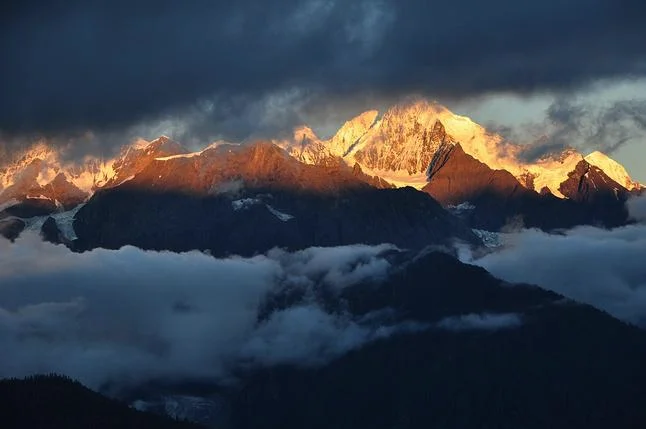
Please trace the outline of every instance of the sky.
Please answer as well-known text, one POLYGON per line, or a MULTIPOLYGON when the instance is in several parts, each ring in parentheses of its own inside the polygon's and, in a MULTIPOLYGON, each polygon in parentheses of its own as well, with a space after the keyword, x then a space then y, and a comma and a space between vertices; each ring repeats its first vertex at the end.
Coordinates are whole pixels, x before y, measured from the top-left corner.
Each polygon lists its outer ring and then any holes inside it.
POLYGON ((216 137, 234 140, 281 133, 302 122, 340 123, 352 114, 414 94, 434 99, 517 140, 529 140, 546 129, 552 132, 543 141, 542 151, 557 150, 575 141, 584 151, 602 149, 621 160, 639 180, 646 181, 644 157, 646 50, 645 3, 640 0, 595 0, 551 0, 520 2, 513 0, 430 2, 423 0, 286 0, 192 1, 150 0, 46 1, 30 0, 3 5, 0 26, 0 56, 5 60, 0 88, 0 137, 6 149, 21 147, 39 137, 76 146, 79 152, 109 152, 123 144, 123 135, 150 135, 169 128, 186 144, 216 137))

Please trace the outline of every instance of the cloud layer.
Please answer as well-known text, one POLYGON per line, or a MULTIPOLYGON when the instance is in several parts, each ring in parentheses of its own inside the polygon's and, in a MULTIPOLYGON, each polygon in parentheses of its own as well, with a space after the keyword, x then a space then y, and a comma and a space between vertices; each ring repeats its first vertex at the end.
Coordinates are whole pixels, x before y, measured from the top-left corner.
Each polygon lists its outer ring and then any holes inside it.
MULTIPOLYGON (((503 248, 476 260, 466 256, 463 260, 482 266, 494 275, 507 281, 531 283, 556 292, 577 301, 593 305, 619 318, 646 327, 646 240, 646 223, 641 223, 611 230, 588 227, 580 227, 558 234, 549 234, 536 230, 526 230, 505 235, 503 248)), ((643 220, 645 196, 629 201, 632 215, 643 220)))
POLYGON ((435 96, 468 96, 491 92, 527 92, 570 89, 597 79, 645 75, 646 65, 643 44, 646 35, 642 20, 646 7, 641 0, 623 0, 620 6, 609 0, 542 1, 520 2, 510 0, 445 2, 378 0, 343 1, 333 0, 287 0, 193 1, 187 4, 166 0, 134 2, 120 0, 89 2, 78 0, 42 3, 34 0, 4 6, 0 28, 0 53, 6 60, 0 85, 0 129, 7 133, 48 133, 121 128, 153 118, 169 118, 197 107, 215 117, 235 117, 242 110, 294 93, 298 99, 376 94, 431 93, 435 96))
POLYGON ((167 381, 193 379, 224 381, 241 365, 271 365, 281 363, 312 365, 324 363, 366 343, 403 331, 419 329, 414 323, 391 324, 378 314, 358 318, 340 311, 331 313, 320 306, 307 291, 316 287, 342 288, 361 280, 382 278, 391 267, 380 255, 392 246, 353 246, 329 249, 311 249, 291 254, 276 250, 267 255, 250 258, 215 259, 197 252, 183 254, 147 252, 129 246, 117 251, 97 250, 80 254, 71 253, 64 247, 43 243, 37 236, 26 234, 13 244, 0 239, 0 346, 0 377, 53 371, 70 375, 95 388, 110 386, 120 388, 158 379, 167 381), (260 311, 269 294, 295 289, 305 291, 304 298, 290 307, 278 309, 261 318, 260 311))

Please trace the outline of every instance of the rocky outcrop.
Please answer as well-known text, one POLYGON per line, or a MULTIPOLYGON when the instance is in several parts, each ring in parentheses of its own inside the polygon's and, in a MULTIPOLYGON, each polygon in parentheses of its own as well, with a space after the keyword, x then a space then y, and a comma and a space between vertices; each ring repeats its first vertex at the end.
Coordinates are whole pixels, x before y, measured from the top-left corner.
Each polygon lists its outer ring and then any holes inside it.
POLYGON ((0 235, 12 241, 16 239, 25 228, 27 226, 23 220, 15 218, 0 218, 0 235))
POLYGON ((48 217, 43 224, 40 232, 41 236, 45 241, 50 242, 54 244, 61 244, 66 242, 57 224, 55 219, 52 217, 48 217))

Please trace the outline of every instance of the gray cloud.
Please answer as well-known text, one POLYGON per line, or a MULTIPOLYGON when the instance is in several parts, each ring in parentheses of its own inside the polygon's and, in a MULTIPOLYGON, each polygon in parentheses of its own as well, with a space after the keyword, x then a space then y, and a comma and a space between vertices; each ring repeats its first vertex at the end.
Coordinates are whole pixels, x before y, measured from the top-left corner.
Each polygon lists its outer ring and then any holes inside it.
POLYGON ((508 128, 497 128, 510 139, 517 141, 533 141, 526 146, 523 156, 526 160, 532 161, 550 154, 558 154, 569 148, 577 148, 586 153, 598 150, 610 155, 625 144, 638 138, 642 138, 646 133, 646 100, 640 99, 615 101, 609 104, 597 103, 584 103, 564 98, 558 98, 547 110, 545 119, 542 123, 527 124, 520 129, 508 128))
POLYGON ((263 364, 289 363, 303 365, 315 365, 324 363, 364 344, 380 339, 389 337, 395 333, 415 332, 428 329, 428 325, 415 322, 405 322, 395 325, 373 325, 383 320, 380 313, 369 313, 358 320, 348 314, 333 315, 324 311, 318 306, 309 304, 289 308, 273 313, 268 321, 259 327, 243 347, 239 356, 245 362, 255 362, 259 361, 263 364))
POLYGON ((14 243, 0 240, 0 283, 0 347, 0 377, 53 371, 70 375, 97 389, 108 383, 120 388, 157 379, 168 381, 195 378, 225 381, 239 365, 271 365, 279 363, 306 365, 321 364, 372 341, 397 333, 422 328, 410 323, 395 324, 378 313, 358 318, 342 312, 329 313, 305 292, 303 301, 261 317, 259 313, 269 295, 285 290, 330 286, 343 287, 364 279, 380 279, 390 266, 378 256, 392 246, 353 246, 329 249, 309 249, 291 254, 276 250, 267 255, 250 258, 215 259, 197 252, 183 254, 147 252, 129 246, 117 251, 99 250, 74 255, 63 247, 44 243, 34 234, 25 234, 14 243))
POLYGON ((332 0, 220 1, 192 1, 188 5, 166 0, 135 3, 122 0, 91 2, 75 0, 50 2, 25 1, 5 6, 0 31, 0 53, 5 60, 0 88, 0 127, 8 141, 15 133, 29 137, 84 131, 110 132, 165 117, 177 118, 214 101, 214 116, 224 115, 236 133, 248 124, 234 121, 241 107, 245 111, 279 94, 297 94, 304 99, 354 97, 367 94, 386 96, 417 93, 456 97, 493 92, 527 92, 572 89, 597 79, 644 75, 646 67, 642 42, 646 35, 641 21, 645 5, 639 0, 624 0, 620 6, 609 0, 520 2, 509 0, 444 2, 377 0, 346 2, 332 0))
MULTIPOLYGON (((496 276, 510 282, 522 282, 536 284, 546 289, 554 291, 574 300, 592 305, 608 312, 616 317, 646 327, 646 224, 637 224, 611 230, 589 227, 579 227, 554 236, 537 230, 528 230, 504 235, 502 248, 475 260, 463 254, 462 259, 483 267, 496 276)), ((633 200, 633 217, 643 216, 644 198, 633 200)))

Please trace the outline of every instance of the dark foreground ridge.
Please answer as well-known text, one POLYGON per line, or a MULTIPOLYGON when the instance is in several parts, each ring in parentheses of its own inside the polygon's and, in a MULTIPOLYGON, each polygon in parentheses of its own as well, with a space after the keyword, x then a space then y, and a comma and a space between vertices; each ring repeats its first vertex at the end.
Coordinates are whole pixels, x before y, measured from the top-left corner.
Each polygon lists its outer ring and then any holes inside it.
POLYGON ((194 423, 176 421, 169 418, 136 410, 121 402, 110 399, 85 387, 81 384, 63 376, 53 375, 44 375, 18 379, 8 379, 0 380, 0 426, 4 429, 46 429, 50 428, 73 429, 113 429, 117 428, 128 429, 139 429, 143 428, 156 429, 196 429, 200 427, 194 423))

